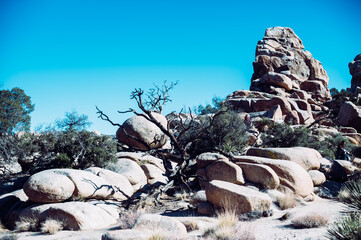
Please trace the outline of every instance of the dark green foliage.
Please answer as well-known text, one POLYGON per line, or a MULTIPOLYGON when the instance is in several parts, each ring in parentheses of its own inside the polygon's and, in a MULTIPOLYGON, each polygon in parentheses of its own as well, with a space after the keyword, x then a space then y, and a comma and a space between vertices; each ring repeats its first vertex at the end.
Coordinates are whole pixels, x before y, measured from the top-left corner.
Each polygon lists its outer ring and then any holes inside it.
POLYGON ((212 105, 208 104, 206 106, 200 105, 196 108, 195 109, 195 113, 198 115, 203 115, 212 113, 216 113, 218 111, 224 106, 223 99, 219 97, 216 96, 212 98, 212 105))
POLYGON ((71 131, 63 132, 58 132, 52 131, 39 134, 27 134, 19 138, 18 147, 23 150, 18 154, 19 163, 22 165, 23 171, 35 172, 46 169, 53 168, 62 168, 73 167, 83 169, 92 166, 104 167, 108 163, 116 160, 115 154, 116 152, 116 143, 110 136, 100 136, 84 130, 80 132, 71 131))
POLYGON ((358 212, 361 213, 361 179, 359 179, 355 181, 350 181, 345 183, 341 191, 344 194, 340 194, 340 200, 344 203, 349 207, 348 211, 356 213, 358 212))
POLYGON ((29 98, 22 89, 18 88, 13 88, 11 91, 7 90, 1 90, 0 93, 0 135, 7 134, 12 134, 16 131, 29 131, 30 127, 30 114, 34 109, 34 105, 31 104, 30 96, 29 98))
POLYGON ((328 231, 328 235, 329 239, 346 240, 360 240, 361 238, 361 215, 360 213, 358 214, 349 214, 345 216, 332 225, 332 226, 328 231))
POLYGON ((57 128, 64 131, 80 131, 85 129, 91 125, 91 122, 88 121, 88 116, 87 116, 83 114, 79 115, 76 111, 73 110, 72 112, 66 112, 65 114, 65 118, 56 120, 56 124, 57 128))
POLYGON ((191 142, 190 147, 187 147, 187 152, 192 155, 197 155, 204 152, 213 151, 231 152, 242 151, 247 144, 247 141, 245 137, 246 128, 243 121, 236 112, 230 111, 219 111, 218 113, 207 116, 200 116, 198 121, 193 121, 191 127, 177 140, 184 146, 191 142))
MULTIPOLYGON (((335 137, 326 136, 322 137, 323 136, 312 135, 312 130, 304 126, 296 127, 293 128, 286 124, 270 123, 268 130, 262 135, 263 147, 293 147, 297 146, 313 148, 320 152, 323 157, 334 159, 335 155, 334 154, 337 148, 341 141, 349 142, 340 133, 335 137), (320 141, 321 137, 324 140, 320 141)), ((351 145, 349 144, 345 147, 349 150, 351 149, 351 145)))
POLYGON ((349 207, 346 211, 346 215, 342 218, 332 225, 330 229, 328 229, 328 236, 330 239, 349 240, 357 240, 361 239, 361 179, 358 180, 346 182, 342 190, 341 189, 340 200, 343 202, 349 207))

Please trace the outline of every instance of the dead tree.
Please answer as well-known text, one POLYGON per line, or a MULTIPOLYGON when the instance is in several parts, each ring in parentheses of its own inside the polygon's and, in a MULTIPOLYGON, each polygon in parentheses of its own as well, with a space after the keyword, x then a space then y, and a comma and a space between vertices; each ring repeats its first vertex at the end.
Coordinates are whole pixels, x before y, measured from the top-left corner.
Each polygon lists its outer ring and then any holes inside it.
MULTIPOLYGON (((169 188, 177 186, 191 192, 188 181, 192 175, 188 174, 191 161, 190 161, 194 156, 189 153, 189 146, 198 141, 202 141, 209 129, 213 127, 214 121, 229 109, 220 109, 215 113, 202 118, 205 120, 202 123, 198 122, 192 114, 192 112, 189 108, 190 118, 188 122, 183 121, 181 116, 182 110, 178 115, 179 118, 178 129, 176 133, 169 128, 169 121, 167 127, 163 126, 154 116, 154 112, 160 113, 163 109, 164 104, 171 101, 169 97, 169 92, 178 83, 172 83, 168 86, 165 81, 162 87, 155 86, 155 88, 146 93, 142 89, 138 88, 132 92, 130 97, 136 101, 139 111, 132 108, 125 111, 118 111, 118 113, 127 113, 131 112, 144 118, 155 125, 169 138, 174 149, 171 151, 164 151, 156 149, 151 149, 146 143, 142 143, 149 148, 150 153, 163 159, 164 164, 170 165, 170 160, 178 163, 174 169, 170 169, 166 167, 169 180, 168 184, 152 190, 148 193, 151 195, 156 196, 155 199, 158 200, 161 192, 166 192, 169 188)), ((100 118, 115 126, 125 129, 121 125, 110 120, 106 114, 97 107, 97 112, 100 118)), ((126 133, 127 136, 138 141, 142 140, 126 133)), ((220 152, 222 151, 219 149, 211 149, 220 152)), ((132 202, 133 198, 128 200, 132 202)))

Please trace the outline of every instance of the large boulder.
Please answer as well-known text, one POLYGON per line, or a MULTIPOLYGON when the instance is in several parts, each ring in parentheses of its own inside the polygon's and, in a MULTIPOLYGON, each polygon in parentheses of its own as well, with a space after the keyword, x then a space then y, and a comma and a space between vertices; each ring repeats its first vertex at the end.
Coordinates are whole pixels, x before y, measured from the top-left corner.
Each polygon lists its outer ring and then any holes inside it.
POLYGON ((230 208, 234 209, 238 213, 246 213, 254 211, 264 211, 269 209, 272 202, 271 198, 266 194, 246 187, 231 183, 223 181, 217 180, 213 180, 207 185, 206 190, 206 194, 208 201, 218 207, 223 208, 230 208))
POLYGON ((326 178, 324 174, 324 173, 321 172, 317 170, 312 170, 308 171, 308 173, 310 176, 313 182, 314 186, 318 186, 323 184, 326 180, 326 178))
POLYGON ((351 127, 355 128, 360 134, 361 132, 361 107, 357 106, 351 102, 349 101, 345 101, 341 106, 336 120, 338 124, 343 125, 341 126, 351 127))
POLYGON ((152 185, 158 183, 165 184, 168 182, 168 178, 165 175, 165 171, 160 170, 159 168, 154 165, 150 164, 142 164, 141 167, 147 177, 148 181, 148 184, 152 185))
POLYGON ((159 158, 153 156, 147 153, 141 152, 119 152, 115 155, 119 158, 127 158, 140 163, 142 164, 149 163, 147 164, 152 164, 158 167, 160 170, 165 171, 163 160, 159 158))
POLYGON ((242 170, 240 167, 233 163, 227 160, 218 160, 206 168, 206 176, 208 180, 208 181, 215 180, 220 180, 229 182, 237 184, 244 184, 245 182, 243 177, 242 170))
POLYGON ((220 154, 216 153, 214 153, 207 152, 201 154, 196 157, 197 167, 198 169, 203 168, 204 168, 219 160, 229 161, 228 158, 220 154))
MULTIPOLYGON (((155 149, 160 148, 164 146, 168 140, 168 138, 160 129, 160 128, 153 123, 147 120, 145 117, 137 115, 127 119, 117 131, 116 136, 119 142, 129 146, 129 147, 136 148, 142 150, 155 149)), ((167 119, 162 115, 158 113, 152 112, 152 116, 167 130, 167 119)))
POLYGON ((133 187, 129 181, 124 175, 105 169, 104 169, 97 167, 91 167, 87 169, 84 170, 91 172, 100 177, 106 180, 110 184, 116 188, 113 189, 117 192, 115 194, 117 200, 125 200, 132 196, 134 192, 134 188, 133 187))
POLYGON ((58 174, 50 170, 32 175, 24 185, 23 187, 24 191, 31 201, 42 203, 61 202, 71 198, 75 190, 75 186, 73 182, 66 175, 58 174))
POLYGON ((313 183, 311 178, 305 169, 302 168, 299 164, 289 161, 282 160, 278 160, 267 158, 251 156, 234 156, 234 163, 246 163, 263 164, 269 166, 276 173, 280 180, 280 185, 278 189, 285 191, 292 191, 293 193, 302 197, 305 197, 312 193, 313 187, 313 183))
POLYGON ((252 183, 261 185, 263 189, 275 189, 279 187, 280 182, 279 178, 272 168, 268 166, 260 164, 247 163, 243 163, 239 162, 236 164, 241 167, 243 171, 244 176, 246 180, 252 183))
POLYGON ((320 164, 318 159, 322 157, 318 151, 314 149, 303 147, 293 147, 289 148, 250 148, 246 154, 251 156, 255 156, 267 158, 286 160, 288 160, 296 163, 303 167, 306 171, 314 169, 316 170, 320 168, 320 164))
POLYGON ((349 69, 351 76, 352 74, 351 85, 351 90, 352 92, 356 92, 357 88, 361 88, 361 54, 358 54, 354 59, 353 61, 349 63, 349 69))
POLYGON ((187 238, 187 231, 185 226, 179 221, 173 218, 168 217, 159 215, 151 214, 143 214, 137 219, 133 229, 140 230, 147 230, 158 231, 162 233, 163 235, 168 237, 172 236, 172 237, 176 236, 176 238, 185 239, 187 238))
POLYGON ((137 190, 144 186, 147 182, 147 178, 144 172, 137 162, 134 161, 127 158, 119 158, 116 163, 110 163, 106 168, 117 173, 124 175, 129 181, 133 186, 134 190, 137 190))
POLYGON ((52 169, 50 170, 46 170, 32 175, 24 185, 24 191, 31 201, 41 203, 61 202, 70 199, 85 199, 89 198, 102 199, 113 199, 124 200, 125 196, 120 192, 115 190, 118 184, 114 185, 110 184, 109 182, 89 171, 70 169, 52 169))
POLYGON ((38 222, 39 224, 48 219, 54 219, 58 221, 62 224, 63 228, 67 230, 83 230, 98 229, 103 228, 116 223, 117 220, 113 216, 103 209, 96 206, 96 203, 92 204, 84 202, 66 202, 64 203, 56 203, 40 205, 31 206, 19 212, 14 212, 10 219, 11 219, 10 226, 16 226, 15 222, 24 219, 33 219, 34 222, 38 222))

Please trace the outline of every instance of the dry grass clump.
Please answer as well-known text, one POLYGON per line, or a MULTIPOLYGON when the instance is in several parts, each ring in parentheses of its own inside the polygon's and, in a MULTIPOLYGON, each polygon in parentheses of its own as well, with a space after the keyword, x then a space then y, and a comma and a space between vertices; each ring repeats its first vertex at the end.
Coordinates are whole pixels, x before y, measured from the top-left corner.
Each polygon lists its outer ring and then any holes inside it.
POLYGON ((193 220, 191 221, 187 221, 183 222, 183 223, 187 230, 187 232, 191 232, 197 230, 199 230, 199 227, 197 222, 193 220))
POLYGON ((168 240, 169 238, 161 233, 155 232, 157 233, 155 233, 148 239, 151 240, 168 240))
POLYGON ((53 219, 49 219, 51 218, 47 219, 43 222, 42 221, 41 226, 40 228, 41 232, 46 233, 52 234, 52 235, 63 229, 63 225, 60 221, 53 219))
POLYGON ((279 199, 278 203, 279 207, 283 210, 296 207, 297 206, 297 202, 295 198, 295 195, 291 193, 286 193, 288 194, 285 194, 284 198, 279 199))
POLYGON ((15 230, 18 231, 37 231, 39 224, 38 220, 36 218, 28 217, 20 217, 18 221, 15 222, 15 230))
POLYGON ((307 214, 296 218, 292 220, 292 225, 296 228, 316 228, 324 226, 328 223, 328 217, 319 214, 314 212, 311 212, 307 214))
POLYGON ((236 240, 240 239, 245 240, 255 240, 254 232, 253 229, 249 228, 246 229, 238 226, 238 217, 235 211, 228 209, 218 213, 217 216, 218 220, 218 224, 214 227, 206 230, 203 235, 204 239, 230 240, 236 240))
POLYGON ((134 226, 137 219, 140 215, 145 213, 144 211, 136 210, 131 210, 124 212, 120 214, 120 216, 118 220, 119 226, 122 229, 130 229, 134 226))

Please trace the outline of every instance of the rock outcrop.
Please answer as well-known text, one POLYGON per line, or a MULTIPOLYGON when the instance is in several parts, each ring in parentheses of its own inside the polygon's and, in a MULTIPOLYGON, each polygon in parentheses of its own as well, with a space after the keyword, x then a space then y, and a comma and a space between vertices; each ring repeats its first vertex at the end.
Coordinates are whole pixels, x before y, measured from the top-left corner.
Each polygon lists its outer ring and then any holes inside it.
POLYGON ((263 212, 269 209, 272 202, 271 198, 266 194, 246 187, 223 181, 217 180, 213 180, 207 185, 206 190, 206 194, 208 201, 217 206, 222 208, 227 207, 231 207, 238 213, 245 213, 255 211, 259 211, 263 212))
POLYGON ((346 101, 341 105, 338 116, 337 117, 336 122, 342 126, 351 127, 352 127, 357 130, 357 132, 361 133, 361 107, 354 104, 352 102, 346 101))
MULTIPOLYGON (((258 42, 256 49, 256 58, 253 64, 254 72, 251 81, 250 91, 241 90, 235 92, 227 97, 226 101, 231 104, 234 108, 248 113, 257 112, 266 112, 278 106, 279 106, 282 112, 282 116, 281 121, 294 124, 311 124, 314 120, 314 114, 319 111, 327 109, 321 104, 331 98, 330 92, 327 87, 329 80, 326 72, 319 61, 313 58, 311 52, 305 51, 301 39, 295 34, 291 28, 279 27, 273 27, 266 30, 264 38, 258 42)), ((264 113, 264 117, 268 116, 264 113)))
POLYGON ((351 76, 352 74, 351 85, 351 90, 352 92, 356 92, 358 88, 361 89, 361 54, 358 54, 354 59, 353 61, 349 63, 349 69, 351 76))

